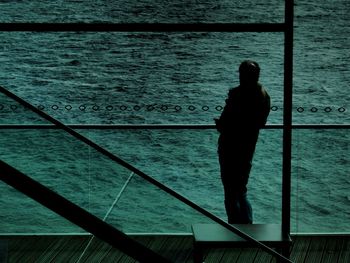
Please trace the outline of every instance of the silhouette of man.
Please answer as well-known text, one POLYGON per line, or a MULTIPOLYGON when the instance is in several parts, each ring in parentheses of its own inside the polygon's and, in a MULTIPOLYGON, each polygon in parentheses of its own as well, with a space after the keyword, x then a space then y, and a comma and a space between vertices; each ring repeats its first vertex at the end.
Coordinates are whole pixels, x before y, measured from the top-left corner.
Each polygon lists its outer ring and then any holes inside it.
POLYGON ((218 142, 218 149, 221 177, 224 189, 225 206, 229 224, 251 224, 253 220, 252 208, 247 198, 247 186, 249 175, 251 169, 253 156, 259 133, 259 131, 265 124, 270 111, 270 98, 267 92, 258 81, 260 73, 260 69, 259 64, 253 61, 247 60, 242 62, 239 69, 240 86, 230 89, 228 95, 224 109, 219 119, 215 119, 216 127, 220 134, 218 142))

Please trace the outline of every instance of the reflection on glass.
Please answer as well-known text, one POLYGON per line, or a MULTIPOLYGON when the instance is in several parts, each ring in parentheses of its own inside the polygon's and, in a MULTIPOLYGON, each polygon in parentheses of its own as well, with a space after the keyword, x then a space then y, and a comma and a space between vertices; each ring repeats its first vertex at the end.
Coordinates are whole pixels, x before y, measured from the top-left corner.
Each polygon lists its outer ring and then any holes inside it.
POLYGON ((350 219, 349 206, 349 183, 350 185, 349 173, 350 169, 349 148, 350 135, 348 129, 342 129, 326 130, 319 129, 315 130, 298 130, 294 132, 294 145, 293 172, 292 177, 293 187, 292 206, 293 204, 292 221, 292 230, 298 232, 349 232, 350 219))
MULTIPOLYGON (((46 186, 95 215, 104 220, 108 219, 115 227, 130 231, 155 231, 156 228, 145 227, 145 220, 149 221, 151 225, 164 226, 158 230, 164 232, 189 232, 191 222, 207 220, 190 208, 171 196, 159 190, 127 169, 103 155, 91 147, 75 138, 63 130, 57 129, 32 129, 0 129, 0 140, 2 147, 0 158, 17 169, 46 186), (168 217, 164 222, 164 214, 173 214, 183 210, 183 218, 173 216, 171 222, 168 217), (164 207, 159 205, 158 200, 167 200, 164 207), (148 210, 149 214, 139 212, 148 210), (159 211, 164 211, 163 215, 159 215, 159 211)), ((15 202, 10 210, 6 211, 15 219, 7 223, 9 232, 18 232, 16 220, 16 213, 17 209, 31 213, 35 212, 15 202)), ((26 232, 39 231, 41 225, 27 225, 26 232)), ((45 228, 45 232, 64 232, 65 228, 61 229, 53 223, 51 231, 45 228)), ((126 143, 118 141, 119 145, 126 143)), ((7 197, 11 200, 11 194, 7 197)))
POLYGON ((26 174, 84 208, 100 217, 104 214, 110 198, 112 198, 114 192, 118 190, 126 179, 130 172, 106 158, 89 147, 61 130, 18 130, 8 129, 0 131, 2 146, 1 159, 26 174))
POLYGON ((84 233, 85 231, 43 206, 14 189, 1 181, 0 182, 0 234, 21 233, 29 233, 33 234, 48 233, 84 233))
MULTIPOLYGON (((132 130, 117 130, 78 130, 84 134, 88 134, 90 139, 114 153, 133 165, 175 190, 219 217, 226 220, 226 216, 223 203, 223 192, 217 154, 217 140, 219 134, 214 130, 132 130), (130 147, 135 150, 130 152, 130 147)), ((282 157, 281 153, 282 145, 282 130, 263 130, 261 132, 254 159, 253 167, 248 185, 250 198, 254 209, 254 222, 259 223, 279 223, 281 219, 281 185, 282 157)))
POLYGON ((188 206, 180 202, 164 192, 150 184, 146 181, 137 176, 134 176, 125 190, 112 212, 106 220, 113 225, 119 225, 123 232, 134 233, 191 233, 191 224, 198 223, 209 223, 210 221, 188 206))

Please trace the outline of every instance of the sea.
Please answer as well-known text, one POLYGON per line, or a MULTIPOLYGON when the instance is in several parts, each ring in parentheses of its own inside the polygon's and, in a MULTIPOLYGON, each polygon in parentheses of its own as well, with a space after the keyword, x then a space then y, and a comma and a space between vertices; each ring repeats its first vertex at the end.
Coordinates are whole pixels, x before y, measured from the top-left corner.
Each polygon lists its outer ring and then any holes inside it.
MULTIPOLYGON (((66 125, 98 125, 89 129, 76 126, 76 131, 142 172, 146 176, 142 177, 108 158, 76 138, 59 129, 36 129, 32 126, 25 129, 4 129, 4 124, 51 124, 46 120, 1 93, 0 98, 0 121, 1 159, 107 222, 128 233, 190 233, 191 224, 211 221, 202 214, 150 183, 148 179, 152 178, 218 217, 226 220, 217 154, 218 133, 213 126, 213 119, 220 116, 229 89, 238 85, 238 66, 242 60, 251 59, 257 61, 261 68, 260 82, 270 94, 272 103, 268 126, 283 124, 283 97, 284 33, 175 32, 0 32, 0 85, 66 125), (169 125, 180 127, 168 128, 143 128, 142 125, 169 125), (139 125, 142 129, 127 127, 116 129, 107 125, 139 125), (202 129, 188 129, 185 125, 209 125, 202 129)), ((293 80, 293 124, 311 124, 324 125, 314 129, 293 129, 292 156, 291 231, 302 233, 350 232, 350 168, 349 147, 350 137, 348 128, 328 128, 332 125, 350 124, 350 94, 350 2, 346 0, 295 0, 293 80)), ((0 23, 22 22, 89 23, 282 23, 284 19, 284 1, 278 0, 213 1, 205 0, 149 0, 93 1, 71 0, 41 1, 1 0, 0 5, 0 23)), ((282 168, 283 130, 276 127, 261 130, 248 186, 248 195, 253 207, 254 223, 282 223, 282 168)), ((85 232, 5 184, 0 182, 0 233, 80 233, 85 232)))

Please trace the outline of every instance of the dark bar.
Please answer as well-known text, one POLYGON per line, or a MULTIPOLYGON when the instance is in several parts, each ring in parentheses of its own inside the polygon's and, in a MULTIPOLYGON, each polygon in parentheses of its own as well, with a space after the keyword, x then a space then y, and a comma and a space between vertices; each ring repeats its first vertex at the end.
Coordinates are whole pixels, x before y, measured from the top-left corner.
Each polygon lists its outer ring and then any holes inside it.
POLYGON ((53 211, 77 225, 104 241, 140 262, 171 262, 164 258, 137 242, 133 240, 125 234, 83 209, 27 176, 0 160, 0 179, 6 183, 53 211))
MULTIPOLYGON (((92 124, 67 124, 66 126, 72 129, 79 129, 83 130, 87 129, 100 130, 118 130, 122 129, 127 130, 141 130, 145 129, 154 130, 215 130, 217 126, 208 124, 155 124, 92 124)), ((311 129, 322 129, 326 130, 341 129, 350 129, 350 124, 292 124, 292 130, 311 129)), ((45 129, 62 129, 53 124, 0 124, 0 129, 36 129, 40 130, 45 129)), ((283 124, 269 124, 271 125, 266 125, 263 129, 271 130, 276 129, 282 129, 284 128, 283 124)))
POLYGON ((283 124, 284 127, 283 132, 283 153, 282 198, 282 231, 284 235, 290 235, 291 197, 291 175, 292 141, 292 105, 293 83, 293 36, 294 4, 294 0, 285 0, 285 22, 286 26, 285 37, 284 64, 284 101, 283 124))
POLYGON ((104 23, 0 23, 0 31, 17 31, 24 32, 28 31, 45 32, 77 32, 81 31, 86 32, 283 32, 285 28, 285 24, 281 23, 264 23, 260 24, 256 23, 243 24, 237 23, 198 23, 190 24, 154 23, 128 23, 124 24, 104 23))

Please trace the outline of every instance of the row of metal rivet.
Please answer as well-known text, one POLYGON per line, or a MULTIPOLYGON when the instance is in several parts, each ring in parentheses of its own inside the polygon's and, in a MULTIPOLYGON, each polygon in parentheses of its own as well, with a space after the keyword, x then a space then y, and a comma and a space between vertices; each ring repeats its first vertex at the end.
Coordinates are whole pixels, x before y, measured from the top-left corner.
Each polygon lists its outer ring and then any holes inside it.
MULTIPOLYGON (((193 105, 185 106, 185 107, 178 105, 173 106, 152 104, 154 105, 149 105, 141 106, 137 105, 131 106, 125 105, 115 106, 109 105, 105 106, 93 105, 91 106, 81 105, 77 107, 80 111, 86 111, 90 109, 94 111, 98 111, 102 110, 111 111, 115 110, 126 111, 139 111, 143 109, 147 111, 152 111, 156 110, 167 111, 171 110, 175 112, 179 112, 183 110, 188 110, 192 112, 197 110, 208 111, 212 108, 205 105, 206 106, 197 107, 193 105)), ((300 107, 296 108, 297 112, 302 113, 306 111, 311 111, 309 112, 315 113, 323 110, 324 112, 329 113, 333 111, 336 111, 340 113, 346 112, 346 107, 332 107, 328 106, 326 107, 313 107, 309 108, 305 107, 300 107)), ((50 109, 56 111, 62 109, 64 109, 68 111, 73 110, 74 107, 71 105, 61 106, 61 107, 56 104, 48 107, 42 105, 38 105, 37 108, 41 110, 50 109)), ((270 111, 277 111, 283 108, 276 106, 272 106, 270 111)), ((9 105, 9 108, 14 111, 20 108, 16 105, 9 105)), ((212 107, 217 111, 222 111, 224 106, 218 106, 212 107)), ((7 107, 1 104, 0 105, 0 110, 6 109, 7 107)))

